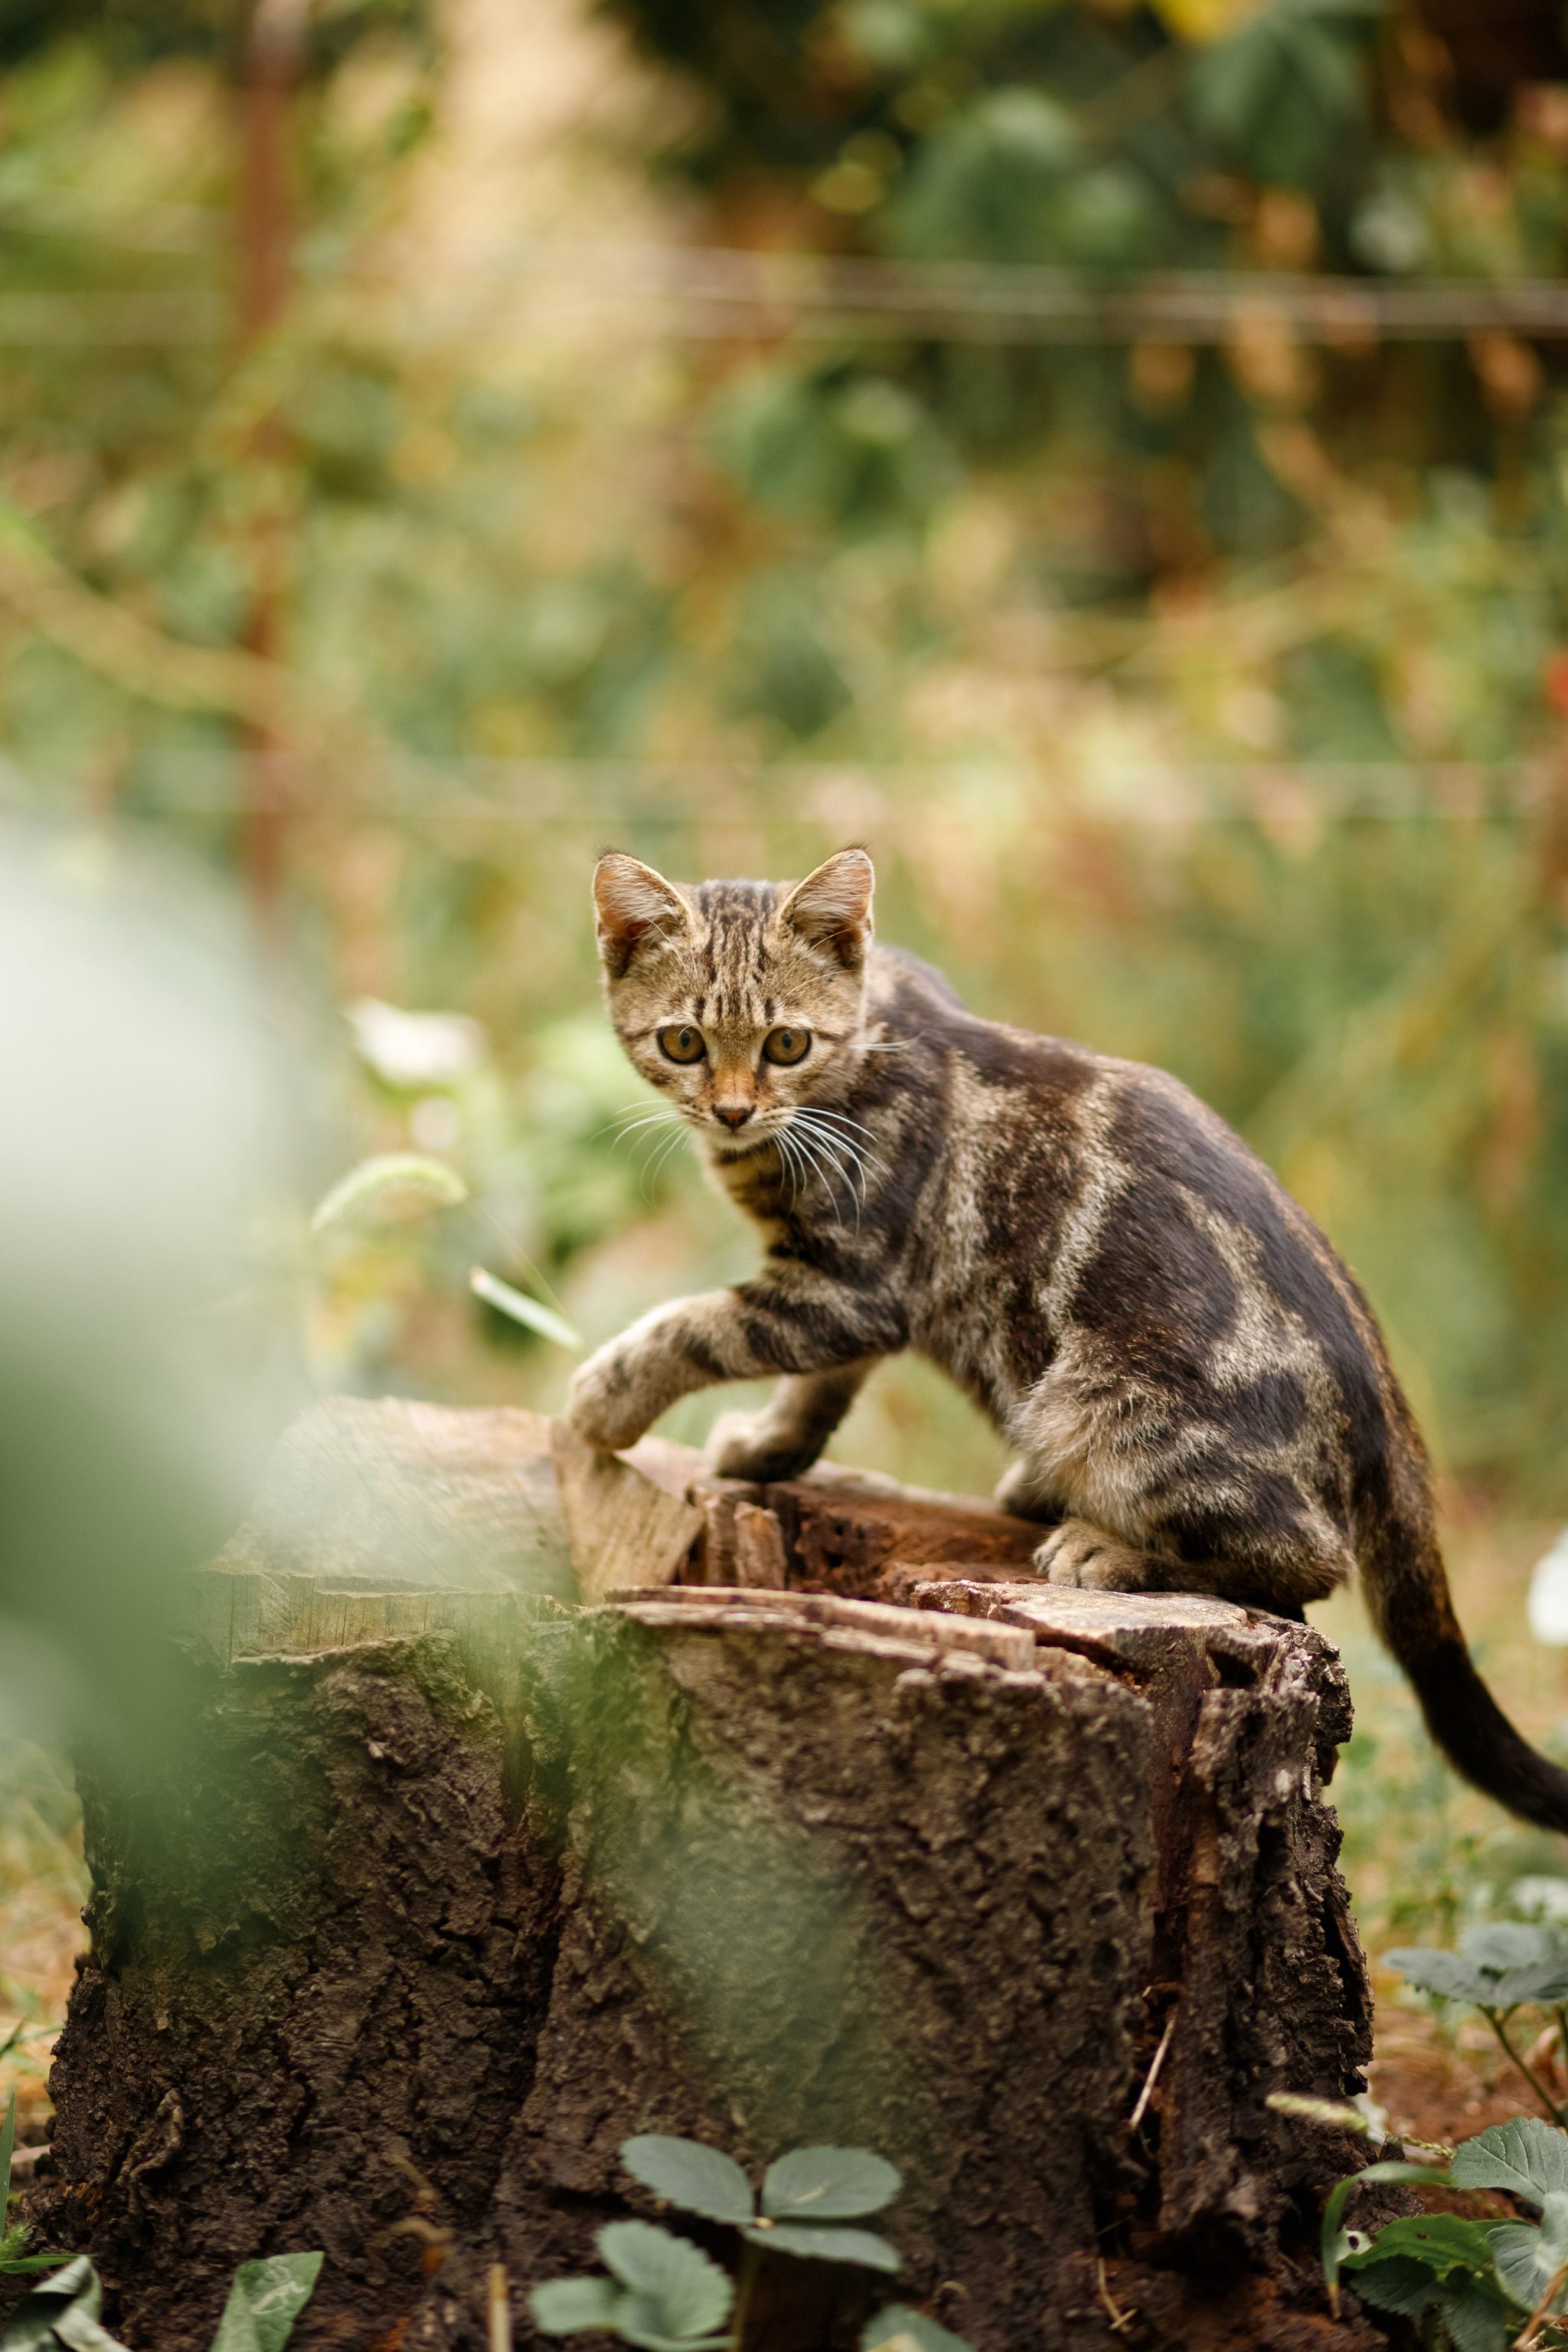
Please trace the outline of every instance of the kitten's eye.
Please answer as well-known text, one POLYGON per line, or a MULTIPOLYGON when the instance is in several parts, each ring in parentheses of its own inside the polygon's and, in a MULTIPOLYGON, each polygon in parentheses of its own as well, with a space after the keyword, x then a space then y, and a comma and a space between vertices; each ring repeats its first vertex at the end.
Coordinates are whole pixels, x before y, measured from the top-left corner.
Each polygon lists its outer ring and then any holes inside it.
POLYGON ((764 1041, 763 1050, 763 1057, 773 1064, 786 1066, 798 1063, 804 1058, 811 1045, 811 1033, 805 1028, 780 1027, 769 1033, 764 1041))
POLYGON ((691 1025, 668 1025, 658 1032, 658 1040, 660 1049, 667 1058, 678 1064, 693 1064, 704 1058, 706 1048, 701 1033, 691 1025))

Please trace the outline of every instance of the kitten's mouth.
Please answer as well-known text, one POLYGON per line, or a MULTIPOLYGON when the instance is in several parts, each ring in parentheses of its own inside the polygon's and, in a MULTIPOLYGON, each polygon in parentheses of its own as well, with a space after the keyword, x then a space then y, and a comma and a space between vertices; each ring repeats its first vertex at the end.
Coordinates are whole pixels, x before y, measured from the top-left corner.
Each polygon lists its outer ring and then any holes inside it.
POLYGON ((776 1140, 779 1129, 772 1125, 760 1129, 751 1122, 743 1130, 709 1128, 706 1131, 706 1139, 716 1156, 727 1162, 754 1156, 776 1140))

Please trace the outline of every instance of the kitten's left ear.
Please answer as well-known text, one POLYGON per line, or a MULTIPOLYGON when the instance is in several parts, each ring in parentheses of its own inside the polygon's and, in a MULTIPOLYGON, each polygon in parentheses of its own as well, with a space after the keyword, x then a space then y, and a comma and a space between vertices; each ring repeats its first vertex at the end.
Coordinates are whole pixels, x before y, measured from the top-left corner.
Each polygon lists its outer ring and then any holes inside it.
POLYGON ((855 847, 836 854, 797 885, 779 912, 778 923, 794 930, 809 944, 828 949, 847 969, 856 969, 862 963, 872 936, 873 866, 866 851, 855 847))

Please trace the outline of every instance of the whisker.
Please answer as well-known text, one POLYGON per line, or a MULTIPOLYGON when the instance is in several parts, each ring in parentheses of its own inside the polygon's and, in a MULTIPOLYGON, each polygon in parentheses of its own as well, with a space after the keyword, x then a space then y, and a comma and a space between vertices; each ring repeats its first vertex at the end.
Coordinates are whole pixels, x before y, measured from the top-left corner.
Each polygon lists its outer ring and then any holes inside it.
POLYGON ((830 1124, 836 1128, 874 1139, 877 1131, 832 1107, 813 1103, 805 1103, 795 1107, 795 1116, 830 1124))
POLYGON ((676 1115, 668 1112, 654 1112, 624 1128, 612 1149, 612 1154, 622 1143, 630 1141, 639 1131, 679 1124, 676 1115))
POLYGON ((807 1184, 816 1171, 804 1150, 802 1139, 785 1127, 776 1131, 774 1138, 792 1171, 791 1208, 793 1209, 803 1187, 807 1184))
POLYGON ((644 1165, 641 1188, 644 1198, 651 1202, 654 1196, 654 1188, 666 1162, 678 1147, 680 1138, 677 1134, 666 1139, 652 1159, 644 1165))
POLYGON ((836 1160, 852 1161, 865 1184, 872 1171, 884 1176, 889 1172, 885 1162, 881 1159, 835 1129, 818 1124, 826 1115, 813 1107, 805 1107, 796 1112, 796 1118, 801 1120, 809 1131, 815 1130, 823 1143, 832 1142, 836 1160))
POLYGON ((837 1126, 847 1129, 874 1140, 875 1131, 862 1123, 837 1110, 824 1106, 812 1104, 801 1108, 813 1118, 831 1121, 837 1126))
POLYGON ((795 1139, 796 1148, 804 1153, 821 1178, 835 1214, 836 1222, 843 1222, 832 1179, 835 1173, 843 1177, 856 1207, 858 1223, 859 1203, 853 1182, 832 1150, 826 1134, 817 1134, 814 1140, 809 1130, 796 1132, 795 1139), (818 1145, 827 1155, 829 1165, 826 1167, 818 1155, 818 1145))
POLYGON ((852 1164, 864 1181, 874 1171, 881 1176, 888 1173, 885 1164, 874 1155, 868 1153, 850 1139, 832 1129, 816 1129, 808 1122, 806 1131, 815 1132, 825 1145, 831 1144, 836 1162, 852 1164))
POLYGON ((650 1108, 645 1101, 622 1107, 594 1129, 590 1139, 596 1140, 615 1126, 636 1128, 648 1119, 675 1115, 674 1106, 666 1102, 657 1103, 650 1108))
POLYGON ((671 1123, 671 1132, 660 1149, 660 1159, 677 1149, 688 1131, 687 1122, 678 1118, 671 1123))
POLYGON ((815 1102, 808 1102, 795 1107, 814 1117, 829 1118, 869 1136, 875 1131, 834 1106, 815 1102))
POLYGON ((836 1173, 842 1178, 855 1208, 857 1227, 858 1231, 867 1199, 867 1175, 863 1165, 852 1150, 847 1152, 841 1144, 837 1145, 820 1132, 816 1139, 817 1144, 829 1157, 836 1173))
POLYGON ((845 1162, 847 1156, 852 1162, 858 1159, 856 1148, 832 1129, 820 1126, 810 1113, 797 1113, 799 1139, 805 1145, 810 1139, 825 1156, 836 1171, 845 1174, 845 1162))
POLYGON ((666 1122, 671 1131, 652 1147, 645 1159, 642 1172, 642 1189, 645 1198, 652 1199, 652 1188, 667 1161, 679 1147, 685 1130, 686 1121, 675 1116, 666 1122))
POLYGON ((774 1131, 771 1139, 777 1148, 782 1163, 789 1170, 791 1187, 789 1207, 792 1213, 799 1198, 800 1183, 800 1162, 796 1148, 789 1139, 786 1129, 774 1131))
POLYGON ((788 1146, 794 1166, 798 1170, 800 1190, 803 1194, 808 1194, 815 1181, 820 1177, 820 1171, 805 1149, 801 1136, 790 1134, 788 1146))
POLYGON ((637 1139, 640 1154, 640 1170, 646 1185, 651 1171, 679 1139, 679 1128, 673 1122, 666 1123, 667 1131, 657 1130, 637 1139))

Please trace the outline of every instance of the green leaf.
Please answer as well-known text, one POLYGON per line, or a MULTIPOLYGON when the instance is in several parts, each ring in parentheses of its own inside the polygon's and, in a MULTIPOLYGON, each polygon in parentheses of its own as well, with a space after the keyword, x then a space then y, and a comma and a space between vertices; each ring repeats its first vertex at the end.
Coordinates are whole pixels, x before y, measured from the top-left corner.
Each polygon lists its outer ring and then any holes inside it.
POLYGON ((764 2214, 774 2219, 835 2219, 870 2213, 888 2204, 901 2186, 901 2175, 889 2162, 867 2150, 825 2146, 793 2150, 769 2167, 763 2184, 761 2206, 764 2214))
POLYGON ((1425 2263, 1404 2255, 1382 2260, 1373 2246, 1361 2258, 1352 2282, 1358 2296, 1379 2310, 1418 2317, 1436 2297, 1443 2283, 1425 2263))
POLYGON ((72 2352, 125 2352, 97 2322, 103 2289, 90 2259, 80 2255, 68 2262, 48 2282, 29 2293, 11 2314, 0 2334, 0 2352, 53 2352, 58 2342, 67 2345, 72 2352))
POLYGON ((256 2259, 238 2266, 210 2352, 282 2352, 300 2310, 309 2300, 324 2259, 322 2252, 315 2251, 256 2259))
POLYGON ((616 2311, 624 2298, 610 2280, 584 2276, 545 2283, 534 2288, 528 2297, 529 2309, 537 2326, 546 2333, 563 2334, 587 2329, 613 2329, 616 2311))
POLYGON ((1458 2147, 1449 2169, 1452 2185, 1465 2189, 1500 2188, 1541 2207, 1552 2194, 1568 2189, 1568 2134, 1540 2118, 1525 2116, 1489 2128, 1458 2147))
POLYGON ((3 2227, 9 2202, 15 2130, 16 2091, 14 2085, 9 2097, 4 2126, 0 2129, 0 2227, 3 2227))
POLYGON ((80 2299, 68 2305, 55 2323, 54 2333, 58 2341, 69 2348, 69 2352, 124 2352, 124 2347, 103 2328, 95 2316, 88 2311, 80 2299))
POLYGON ((619 2153, 624 2167, 658 2196, 683 2209, 717 2221, 737 2225, 752 2221, 755 2208, 751 2185, 741 2167, 723 2153, 690 2139, 662 2135, 640 2135, 623 2142, 619 2153))
POLYGON ((1415 1989, 1490 2008, 1507 2009, 1525 2001, 1551 2003, 1568 1998, 1568 1939, 1552 1927, 1507 1923, 1466 1931, 1459 1953, 1406 1948, 1384 1955, 1384 1965, 1398 1970, 1415 1989))
POLYGON ((1568 2192, 1557 2191, 1548 2195, 1543 2204, 1540 2234, 1540 2256, 1549 2276, 1568 2263, 1568 2192))
POLYGON ((1516 1967, 1563 1957, 1561 1939, 1552 1930, 1534 1925, 1503 1923, 1468 1929, 1459 1938, 1460 1949, 1468 1959, 1500 1973, 1516 1967))
POLYGON ((859 2340, 860 2352, 909 2352, 911 2346, 918 2352, 973 2352, 968 2343, 927 2316, 904 2305, 889 2305, 880 2310, 862 2329, 859 2340))
POLYGON ((71 2259, 47 2287, 35 2291, 38 2296, 49 2298, 58 2297, 69 2300, 80 2296, 87 2300, 95 2317, 101 2303, 101 2285, 90 2259, 83 2254, 71 2259))
POLYGON ((641 2329, 633 2315, 639 2298, 623 2297, 617 2310, 615 2327, 623 2339, 649 2352, 733 2352, 734 2338, 728 2334, 672 2338, 641 2329))
POLYGON ((597 2232, 595 2242, 605 2265, 639 2302, 638 2313, 621 2315, 643 2332, 673 2338, 695 2336, 717 2328, 729 2314, 733 2299, 733 2285, 725 2272, 697 2247, 654 2224, 639 2221, 607 2223, 597 2232))
POLYGON ((830 2225, 815 2226, 795 2223, 784 2223, 764 2227, 747 2227, 742 2233, 753 2243, 807 2258, 849 2263, 890 2272, 901 2269, 901 2258, 887 2241, 872 2232, 830 2225))
POLYGON ((1321 2235, 1321 2251, 1325 2281, 1332 2299, 1336 2294, 1341 2263, 1349 2257, 1348 2242, 1341 2226, 1349 2198, 1362 2183, 1384 2181, 1445 2183, 1450 2179, 1447 2171, 1391 2159, 1379 2161, 1338 2182, 1331 2191, 1325 2205, 1321 2235))
POLYGON ((1403 2217, 1385 2225, 1367 2250, 1342 2257, 1342 2269, 1357 2270, 1395 2256, 1419 2262, 1440 2280, 1458 2268, 1485 2274, 1493 2268, 1493 2251, 1486 2224, 1450 2214, 1437 2213, 1403 2217))
MULTIPOLYGON (((1527 2310, 1534 2309, 1551 2282, 1568 2261, 1568 2194, 1558 2190, 1545 2199, 1541 2227, 1520 2223, 1494 2224, 1489 2232, 1497 2272, 1510 2295, 1527 2310)), ((1552 2308, 1559 2312, 1568 2309, 1567 2285, 1554 2297, 1552 2308)))
POLYGON ((468 1200, 469 1192, 460 1177, 444 1163, 415 1153, 376 1155, 361 1162, 329 1191, 317 1206, 310 1221, 312 1234, 385 1202, 395 1193, 416 1196, 422 1206, 457 1206, 468 1200))
POLYGON ((42 2304, 36 2294, 27 2296, 15 2308, 0 2332, 0 2352, 53 2352, 57 2342, 54 2333, 54 2319, 58 2315, 59 2305, 42 2304))
POLYGON ((1496 2005, 1497 1976, 1455 1952, 1404 1947, 1383 1955, 1383 1964, 1404 1977, 1414 1988, 1447 1999, 1463 2000, 1484 2006, 1496 2005))
POLYGON ((1322 168, 1361 106, 1361 68, 1355 48, 1324 17, 1362 13, 1356 9, 1319 7, 1310 0, 1273 0, 1225 38, 1198 54, 1190 75, 1187 101, 1201 130, 1224 141, 1251 170, 1269 168, 1276 184, 1307 185, 1322 168))
POLYGON ((1511 2007, 1520 2003, 1554 2004, 1568 1999, 1568 1959, 1560 1958, 1507 1970, 1498 1979, 1494 2001, 1498 2007, 1511 2007))
POLYGON ((1568 1998, 1568 1937, 1549 1926, 1505 1923, 1469 1929, 1459 1939, 1466 1958, 1499 1972, 1493 2000, 1497 2006, 1511 2006, 1522 2001, 1554 2002, 1568 1998))
POLYGON ((511 1318, 568 1349, 582 1352, 587 1344, 574 1328, 563 1317, 480 1267, 470 1268, 469 1286, 473 1293, 511 1318))
POLYGON ((1497 2284, 1471 2276, 1450 2281, 1439 2293, 1436 2309, 1455 2352, 1506 2352, 1513 2338, 1516 2323, 1497 2284))

